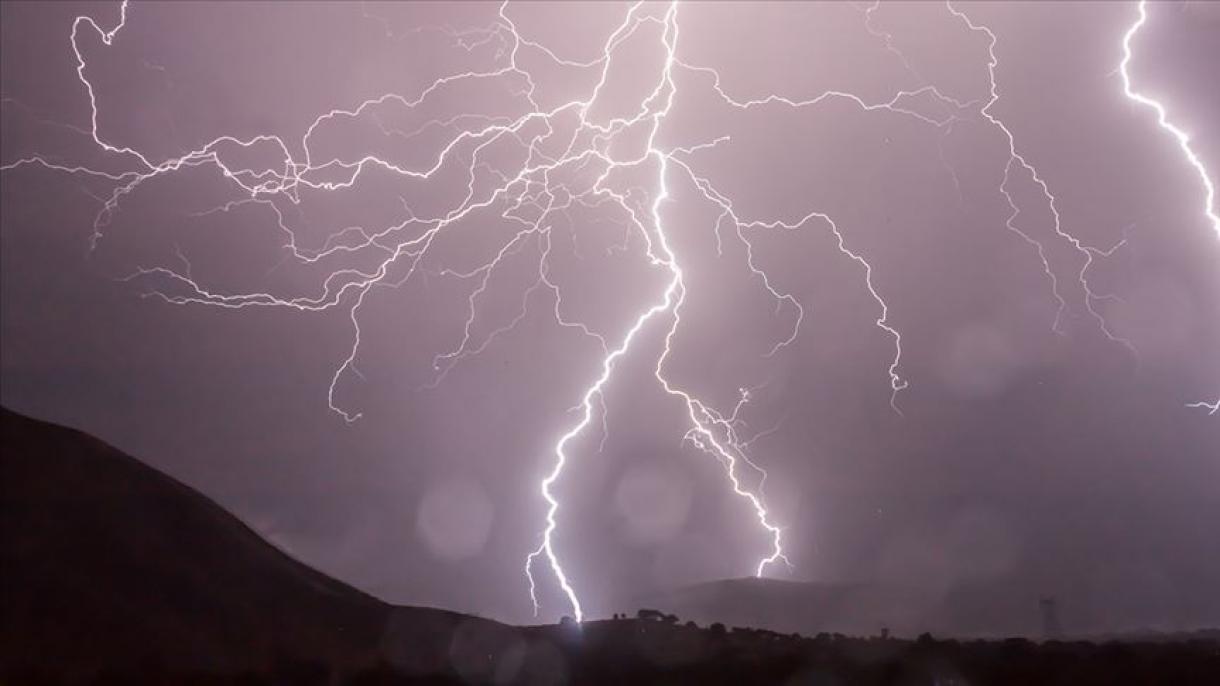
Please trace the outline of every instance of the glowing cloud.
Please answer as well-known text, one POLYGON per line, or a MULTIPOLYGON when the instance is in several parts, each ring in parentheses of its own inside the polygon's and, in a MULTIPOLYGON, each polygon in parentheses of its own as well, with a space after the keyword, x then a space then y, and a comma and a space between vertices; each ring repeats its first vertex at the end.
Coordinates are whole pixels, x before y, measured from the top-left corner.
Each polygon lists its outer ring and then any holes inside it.
MULTIPOLYGON (((723 465, 729 489, 757 520, 768 548, 750 568, 760 577, 777 561, 787 564, 781 528, 768 510, 763 490, 768 472, 749 455, 750 444, 766 432, 744 439, 738 417, 756 389, 742 389, 737 404, 727 412, 687 391, 667 375, 689 288, 663 212, 675 182, 687 183, 717 214, 715 234, 728 225, 742 245, 750 276, 791 319, 791 326, 769 349, 773 357, 799 338, 806 311, 799 300, 779 285, 756 260, 752 232, 809 230, 824 226, 833 236, 839 253, 859 267, 866 290, 876 305, 874 323, 894 344, 886 369, 890 406, 900 415, 899 394, 910 384, 902 374, 903 338, 874 279, 874 267, 830 215, 811 208, 791 217, 749 217, 696 166, 694 153, 729 142, 727 135, 684 147, 664 147, 657 138, 678 94, 675 72, 699 75, 722 104, 740 111, 771 108, 806 109, 837 101, 862 112, 886 113, 941 133, 965 119, 983 120, 1004 138, 1007 152, 999 191, 1011 209, 1004 226, 1036 250, 1059 308, 1051 328, 1060 333, 1063 316, 1071 307, 1047 256, 1050 247, 1013 223, 1019 211, 1010 186, 1015 174, 1025 174, 1039 189, 1053 218, 1053 233, 1082 257, 1084 265, 1073 275, 1084 294, 1083 307, 1108 339, 1131 346, 1112 332, 1093 304, 1106 296, 1093 291, 1086 276, 1093 259, 1111 254, 1122 242, 1104 250, 1086 245, 1062 227, 1056 197, 1038 170, 1020 151, 1011 128, 991 112, 998 99, 996 34, 948 2, 944 7, 969 30, 987 36, 988 100, 961 102, 926 84, 875 102, 847 91, 828 91, 803 100, 776 94, 748 100, 729 94, 718 71, 681 58, 679 4, 631 4, 595 59, 582 62, 562 58, 546 46, 523 36, 503 4, 493 25, 468 32, 441 28, 467 49, 493 43, 503 46, 489 69, 446 74, 412 97, 388 93, 346 109, 334 108, 312 120, 299 140, 288 142, 275 135, 221 136, 186 154, 158 161, 135 149, 106 141, 99 128, 97 99, 79 43, 81 31, 92 31, 111 47, 128 21, 128 3, 120 4, 117 24, 105 30, 91 17, 76 17, 70 35, 77 76, 89 100, 91 140, 102 151, 132 162, 133 170, 116 173, 57 163, 37 154, 5 165, 5 171, 31 165, 114 182, 92 226, 95 247, 123 199, 151 179, 190 168, 214 167, 241 197, 207 212, 227 212, 252 203, 271 210, 293 259, 311 265, 361 254, 376 259, 326 272, 319 292, 288 297, 267 292, 219 292, 194 279, 188 258, 178 249, 179 266, 140 267, 124 278, 147 285, 147 294, 175 304, 197 304, 233 309, 276 307, 302 311, 345 310, 352 327, 351 347, 330 378, 328 406, 350 423, 362 415, 336 401, 336 387, 354 368, 361 346, 362 307, 373 286, 400 286, 422 271, 438 240, 481 212, 491 212, 514 228, 489 259, 471 269, 443 268, 438 276, 472 282, 460 339, 433 357, 433 385, 440 384, 454 366, 479 353, 526 318, 533 293, 550 293, 554 323, 580 333, 601 351, 601 359, 575 407, 577 418, 555 439, 552 466, 538 484, 547 511, 537 546, 526 556, 524 570, 535 615, 540 609, 536 563, 544 560, 577 621, 587 614, 555 544, 564 506, 557 489, 574 456, 574 443, 600 415, 605 440, 605 392, 623 358, 638 353, 637 341, 654 325, 664 341, 651 364, 656 383, 685 409, 684 440, 723 465), (629 326, 615 335, 597 330, 573 316, 551 271, 551 233, 555 217, 576 206, 616 213, 643 242, 647 266, 664 276, 664 288, 635 307, 629 326), (428 164, 413 168, 370 153, 317 161, 314 140, 325 127, 391 106, 413 111, 453 85, 499 79, 511 81, 524 111, 492 116, 470 113, 426 122, 421 129, 456 130, 428 164), (466 192, 453 207, 428 215, 404 204, 402 220, 375 230, 348 226, 333 234, 320 250, 303 250, 275 200, 299 204, 302 193, 350 189, 373 170, 412 180, 426 180, 465 158, 466 192), (599 119, 592 113, 604 94, 618 51, 645 27, 657 30, 664 55, 659 65, 639 76, 648 90, 623 116, 599 119), (537 252, 537 271, 512 319, 480 338, 474 327, 492 278, 508 260, 528 249, 537 252), (522 50, 541 56, 553 66, 600 72, 595 84, 583 96, 547 108, 538 103, 536 74, 523 65, 522 50), (225 147, 271 146, 283 160, 280 169, 237 167, 221 153, 225 147), (518 145, 526 160, 507 172, 485 159, 496 144, 518 145), (648 175, 650 188, 620 189, 615 178, 628 172, 648 175), (931 99, 946 113, 932 117, 914 103, 931 99), (645 132, 638 154, 612 152, 618 142, 627 148, 645 132)), ((1126 96, 1157 111, 1159 126, 1172 134, 1208 189, 1204 210, 1220 238, 1220 222, 1213 209, 1215 190, 1185 133, 1168 123, 1163 105, 1133 90, 1127 73, 1133 37, 1147 17, 1141 1, 1139 19, 1125 34, 1121 70, 1126 96)), ((919 78, 888 34, 874 27, 873 4, 862 13, 867 31, 919 78)), ((1190 404, 1220 412, 1220 402, 1190 404)))

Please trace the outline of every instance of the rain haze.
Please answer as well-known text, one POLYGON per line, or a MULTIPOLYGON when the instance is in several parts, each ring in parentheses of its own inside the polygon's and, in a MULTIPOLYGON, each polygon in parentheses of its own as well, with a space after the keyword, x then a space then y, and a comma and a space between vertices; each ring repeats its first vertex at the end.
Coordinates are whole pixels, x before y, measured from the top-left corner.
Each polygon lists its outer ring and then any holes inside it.
MULTIPOLYGON (((4 2, 0 9, 2 124, 2 401, 7 408, 88 431, 207 494, 291 556, 389 602, 447 608, 515 623, 551 622, 580 608, 590 618, 636 608, 632 600, 711 580, 749 577, 914 589, 938 598, 971 589, 1013 598, 1029 617, 978 631, 1038 632, 1037 598, 1054 595, 1066 630, 1083 633, 1220 624, 1220 415, 1207 405, 1220 399, 1220 229, 1209 219, 1205 183, 1153 109, 1124 94, 1123 37, 1140 16, 1136 3, 625 4, 140 3, 120 4, 4 2), (548 496, 558 505, 547 537, 548 496)), ((1132 88, 1161 102, 1206 170, 1220 169, 1220 5, 1151 2, 1146 23, 1130 39, 1132 88)))

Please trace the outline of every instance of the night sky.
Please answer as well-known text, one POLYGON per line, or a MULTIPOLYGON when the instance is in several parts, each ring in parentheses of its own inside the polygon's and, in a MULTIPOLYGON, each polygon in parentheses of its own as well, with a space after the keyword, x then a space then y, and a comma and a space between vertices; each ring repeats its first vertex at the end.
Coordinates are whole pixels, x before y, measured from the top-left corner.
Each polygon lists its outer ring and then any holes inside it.
MULTIPOLYGON (((940 594, 964 584, 1059 598, 1076 629, 1181 628, 1220 623, 1220 414, 1187 404, 1220 398, 1220 234, 1206 216, 1205 185, 1154 112, 1123 95, 1121 38, 1139 15, 1135 3, 853 4, 620 4, 134 3, 109 45, 91 23, 77 21, 81 74, 70 36, 78 14, 108 31, 121 20, 118 3, 0 4, 2 400, 9 408, 88 431, 208 494, 291 555, 391 602, 440 606, 515 622, 535 621, 523 563, 541 543, 547 508, 539 483, 556 465, 555 441, 582 422, 582 399, 641 315, 657 306, 614 362, 551 490, 560 504, 553 546, 588 616, 610 615, 630 596, 704 580, 751 575, 772 544, 749 499, 735 493, 708 441, 729 447, 743 491, 760 496, 790 562, 766 565, 765 577, 915 586, 940 594), (691 433, 691 409, 656 377, 705 406, 706 439, 691 433), (992 103, 987 29, 994 34, 996 100, 992 103)), ((1155 2, 1131 45, 1134 88, 1160 101, 1208 170, 1220 169, 1220 4, 1155 2)), ((544 558, 534 565, 541 621, 572 612, 544 558)))

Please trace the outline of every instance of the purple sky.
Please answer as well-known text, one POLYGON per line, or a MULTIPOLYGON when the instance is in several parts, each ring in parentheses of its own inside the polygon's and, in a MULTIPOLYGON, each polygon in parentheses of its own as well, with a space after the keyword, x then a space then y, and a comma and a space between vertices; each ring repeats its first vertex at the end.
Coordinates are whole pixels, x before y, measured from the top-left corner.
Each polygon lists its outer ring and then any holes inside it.
MULTIPOLYGON (((670 386, 728 417, 748 387, 731 435, 709 421, 712 439, 768 471, 762 499, 793 566, 769 565, 773 578, 914 585, 944 594, 963 584, 1060 597, 1074 629, 1220 623, 1220 417, 1185 405, 1220 395, 1220 239, 1204 214, 1204 185, 1152 111, 1126 98, 1117 70, 1134 3, 959 4, 955 9, 994 33, 998 98, 989 108, 988 36, 939 3, 687 5, 558 4, 443 4, 135 3, 109 45, 84 21, 76 41, 97 106, 96 131, 69 37, 78 14, 108 30, 120 21, 118 4, 5 2, 0 10, 3 403, 16 410, 86 429, 207 493, 296 557, 390 601, 442 606, 523 623, 534 616, 522 567, 546 521, 538 483, 555 466, 555 441, 582 420, 581 399, 615 349, 642 313, 660 302, 675 272, 650 258, 672 253, 682 276, 680 322, 669 306, 644 323, 592 403, 589 425, 566 446, 568 464, 551 489, 562 504, 553 544, 589 616, 609 615, 631 595, 690 582, 751 574, 772 543, 747 499, 733 492, 720 461, 683 438, 692 427, 686 404, 655 377, 659 358, 670 386), (1028 169, 1010 155, 1004 128, 1054 197, 1062 231, 1099 254, 1078 281, 1088 253, 1056 233, 1052 206, 1028 169), (895 337, 901 335, 900 391, 890 406, 895 337), (602 48, 629 16, 607 63, 602 48)), ((1133 42, 1135 88, 1162 101, 1207 168, 1220 169, 1220 7, 1158 2, 1133 42)), ((543 561, 534 566, 543 620, 571 611, 543 561)), ((759 494, 759 474, 740 464, 742 490, 759 494)))

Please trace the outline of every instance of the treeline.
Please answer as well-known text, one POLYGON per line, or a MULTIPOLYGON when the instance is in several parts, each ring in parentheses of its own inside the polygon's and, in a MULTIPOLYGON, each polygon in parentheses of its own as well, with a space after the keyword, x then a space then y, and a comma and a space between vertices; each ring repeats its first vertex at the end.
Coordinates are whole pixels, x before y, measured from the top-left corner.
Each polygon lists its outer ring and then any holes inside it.
MULTIPOLYGON (((857 638, 828 633, 807 637, 739 627, 699 627, 663 613, 642 610, 634 619, 621 614, 610 620, 519 629, 513 645, 492 652, 455 657, 445 669, 431 673, 412 673, 386 660, 360 666, 337 666, 309 660, 285 660, 261 672, 229 675, 168 673, 153 664, 106 670, 69 681, 92 686, 145 685, 204 686, 238 684, 246 686, 390 686, 424 684, 562 685, 609 684, 750 684, 759 685, 842 684, 856 686, 988 685, 1001 686, 1113 686, 1122 684, 1200 686, 1220 685, 1220 641, 1208 637, 1176 642, 1035 642, 1018 638, 996 641, 941 640, 925 634, 914 640, 878 637, 857 638)), ((63 674, 53 677, 25 674, 8 676, 2 683, 34 686, 67 683, 63 674)))

